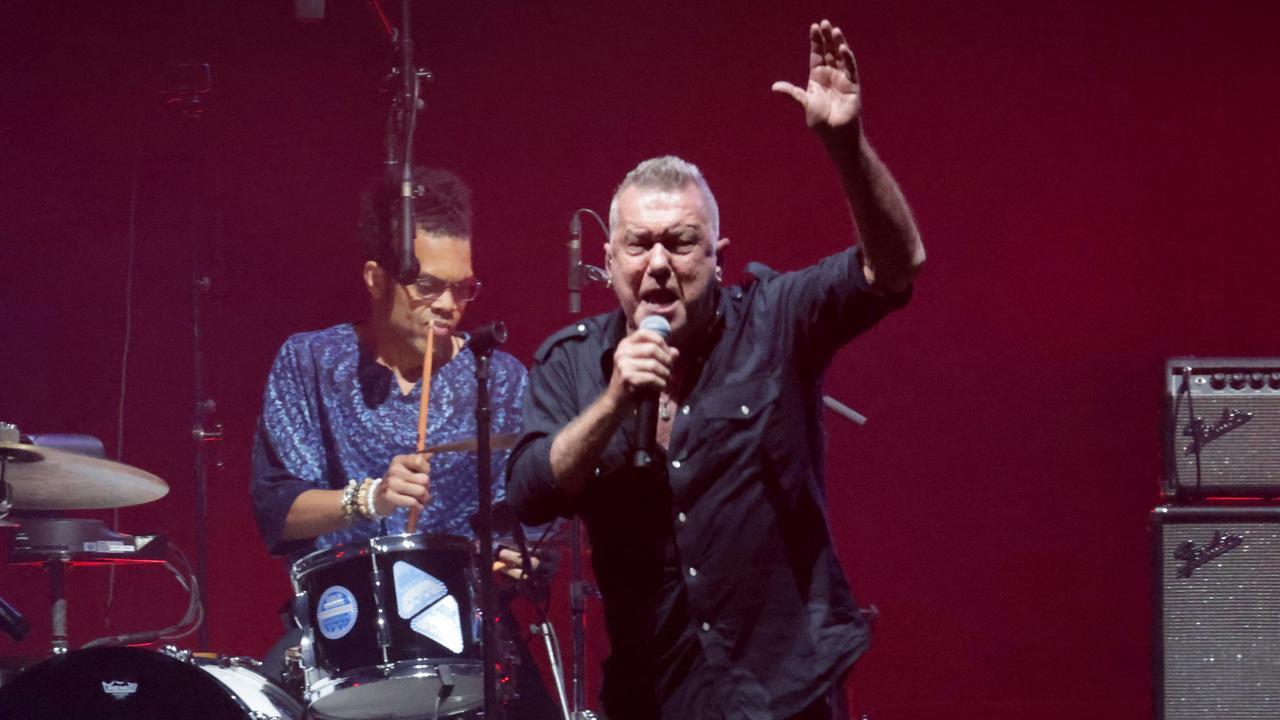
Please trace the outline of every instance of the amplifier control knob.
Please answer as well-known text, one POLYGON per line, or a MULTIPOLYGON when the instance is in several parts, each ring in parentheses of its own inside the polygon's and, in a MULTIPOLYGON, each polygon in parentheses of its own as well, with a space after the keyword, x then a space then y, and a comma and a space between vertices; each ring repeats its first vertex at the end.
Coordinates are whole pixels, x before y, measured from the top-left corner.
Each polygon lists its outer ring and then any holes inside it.
POLYGON ((1266 376, 1260 372, 1255 372, 1250 375, 1249 382, 1251 388, 1256 389, 1260 389, 1264 387, 1266 383, 1266 376))
POLYGON ((1272 372, 1269 377, 1269 381, 1268 383, 1271 389, 1280 389, 1280 372, 1272 372))
POLYGON ((1245 374, 1241 373, 1233 373, 1230 380, 1230 384, 1233 389, 1241 389, 1245 386, 1246 380, 1245 374))
POLYGON ((1223 373, 1214 373, 1211 377, 1210 385, 1213 389, 1220 390, 1225 388, 1227 383, 1227 376, 1223 373))

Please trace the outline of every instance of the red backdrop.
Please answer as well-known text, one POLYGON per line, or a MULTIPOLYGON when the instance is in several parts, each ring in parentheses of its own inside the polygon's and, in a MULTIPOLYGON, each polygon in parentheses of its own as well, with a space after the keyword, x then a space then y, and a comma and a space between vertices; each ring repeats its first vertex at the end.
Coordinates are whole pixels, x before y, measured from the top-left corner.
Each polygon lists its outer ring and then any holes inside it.
MULTIPOLYGON (((1269 321, 1280 309, 1272 278, 1280 253, 1271 236, 1280 181, 1274 5, 1242 2, 859 3, 653 2, 626 8, 569 0, 417 6, 419 61, 435 73, 419 138, 419 159, 456 170, 475 188, 477 264, 486 286, 468 321, 506 320, 511 351, 526 363, 540 340, 567 320, 563 273, 568 214, 579 206, 604 211, 613 185, 641 158, 677 152, 703 167, 720 202, 732 280, 749 259, 792 269, 845 245, 851 226, 832 171, 793 103, 768 91, 773 79, 804 79, 807 22, 828 15, 848 31, 864 77, 867 132, 906 190, 930 250, 912 306, 848 348, 831 367, 827 390, 871 417, 863 429, 830 417, 830 513, 842 559, 861 600, 882 610, 875 646, 856 669, 856 704, 877 720, 905 718, 1137 718, 1149 713, 1151 652, 1147 512, 1157 499, 1161 362, 1171 354, 1280 355, 1269 321)), ((289 333, 358 317, 363 307, 353 233, 357 190, 379 168, 385 101, 377 86, 393 60, 365 3, 332 1, 323 24, 296 24, 290 2, 7 3, 0 11, 0 288, 0 417, 29 431, 87 432, 171 484, 168 498, 120 512, 124 531, 162 532, 193 553, 191 270, 200 246, 214 286, 204 324, 210 391, 225 429, 224 469, 210 477, 211 647, 226 654, 260 654, 277 635, 276 609, 288 589, 282 565, 264 555, 246 495, 248 450, 264 378, 276 348, 289 333), (213 63, 214 89, 202 120, 185 122, 162 105, 167 66, 192 59, 213 63), (132 337, 121 447, 118 442, 132 179, 137 177, 132 337)), ((183 595, 160 568, 119 570, 109 628, 116 631, 166 624, 181 615, 183 595)), ((38 569, 0 569, 0 593, 29 614, 39 629, 24 643, 0 642, 0 655, 40 654, 49 617, 38 569)), ((106 570, 84 568, 68 578, 74 642, 106 633, 106 570)), ((601 235, 588 227, 585 259, 599 263, 601 235)), ((610 307, 604 290, 587 294, 588 311, 610 307)), ((603 652, 596 607, 592 652, 603 652)))

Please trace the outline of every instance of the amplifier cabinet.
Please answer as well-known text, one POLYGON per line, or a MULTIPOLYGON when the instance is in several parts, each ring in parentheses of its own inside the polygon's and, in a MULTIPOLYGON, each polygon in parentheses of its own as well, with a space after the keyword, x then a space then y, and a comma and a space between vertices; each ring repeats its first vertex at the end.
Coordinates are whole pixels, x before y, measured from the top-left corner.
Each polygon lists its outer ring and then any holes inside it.
POLYGON ((1166 497, 1185 501, 1208 497, 1280 498, 1280 358, 1171 358, 1166 364, 1165 383, 1164 444, 1166 497))
POLYGON ((1213 507, 1161 506, 1151 512, 1154 553, 1155 640, 1155 707, 1157 720, 1274 720, 1280 717, 1280 507, 1213 507))

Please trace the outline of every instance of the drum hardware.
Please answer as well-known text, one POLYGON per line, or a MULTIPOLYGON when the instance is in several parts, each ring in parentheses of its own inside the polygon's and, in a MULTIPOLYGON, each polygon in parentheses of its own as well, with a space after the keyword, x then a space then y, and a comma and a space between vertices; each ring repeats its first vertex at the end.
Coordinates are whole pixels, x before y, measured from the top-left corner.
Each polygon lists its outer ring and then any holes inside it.
POLYGON ((51 652, 55 655, 66 654, 69 649, 67 638, 67 600, 64 593, 65 570, 68 565, 83 564, 107 564, 141 562, 163 562, 166 544, 163 536, 131 536, 109 531, 101 520, 66 518, 27 518, 16 534, 10 551, 9 562, 14 565, 38 565, 44 568, 49 581, 49 595, 51 606, 51 652))
POLYGON ((111 531, 101 520, 81 518, 26 518, 22 526, 16 533, 10 551, 9 562, 16 565, 41 564, 55 559, 76 564, 163 562, 168 550, 167 541, 165 535, 130 535, 111 531))
POLYGON ((31 628, 30 622, 4 598, 0 596, 0 627, 13 641, 18 642, 25 638, 31 628))

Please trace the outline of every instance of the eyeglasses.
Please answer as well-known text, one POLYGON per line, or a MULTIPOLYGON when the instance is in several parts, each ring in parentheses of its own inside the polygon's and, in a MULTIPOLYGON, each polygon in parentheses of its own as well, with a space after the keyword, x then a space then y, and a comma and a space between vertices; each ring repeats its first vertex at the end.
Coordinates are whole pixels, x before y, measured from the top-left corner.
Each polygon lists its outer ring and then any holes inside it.
POLYGON ((414 282, 406 286, 414 299, 430 302, 440 298, 447 291, 452 293, 455 302, 468 302, 474 299, 478 294, 482 283, 474 277, 470 277, 454 282, 449 282, 428 274, 420 275, 414 282))

